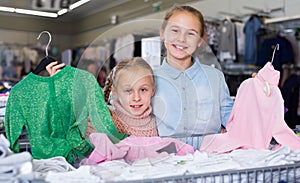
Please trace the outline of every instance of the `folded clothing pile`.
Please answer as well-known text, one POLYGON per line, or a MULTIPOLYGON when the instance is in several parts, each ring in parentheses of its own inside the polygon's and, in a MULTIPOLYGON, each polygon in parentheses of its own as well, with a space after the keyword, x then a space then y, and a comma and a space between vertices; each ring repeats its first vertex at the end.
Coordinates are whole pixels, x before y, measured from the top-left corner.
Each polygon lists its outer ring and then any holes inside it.
POLYGON ((14 182, 12 183, 19 182, 27 182, 33 179, 34 178, 32 169, 33 169, 32 161, 32 157, 30 153, 28 152, 14 153, 13 154, 9 148, 9 143, 8 141, 3 134, 0 134, 0 183, 4 182, 7 183, 14 182))

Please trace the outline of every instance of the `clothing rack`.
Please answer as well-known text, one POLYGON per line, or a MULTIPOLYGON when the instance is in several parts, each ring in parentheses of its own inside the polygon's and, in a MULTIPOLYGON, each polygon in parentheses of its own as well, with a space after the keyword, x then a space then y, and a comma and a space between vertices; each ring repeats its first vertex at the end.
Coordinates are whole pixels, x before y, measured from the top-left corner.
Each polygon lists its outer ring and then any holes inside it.
POLYGON ((263 24, 260 28, 264 30, 270 31, 276 33, 284 34, 295 33, 296 31, 296 29, 294 28, 286 27, 281 24, 263 24))
POLYGON ((221 23, 221 20, 217 18, 208 16, 205 16, 204 21, 205 19, 205 22, 213 24, 218 25, 221 23))
POLYGON ((273 18, 267 19, 263 22, 266 24, 280 23, 290 21, 295 21, 300 19, 300 15, 295 15, 293 16, 289 16, 285 17, 273 18))
POLYGON ((233 13, 226 12, 220 11, 218 13, 225 15, 227 16, 223 19, 223 21, 225 20, 229 20, 233 22, 243 22, 242 18, 244 17, 233 13))
POLYGON ((29 44, 15 43, 4 42, 0 42, 0 47, 11 47, 15 48, 24 47, 35 47, 38 45, 29 44))
POLYGON ((283 26, 279 25, 266 25, 262 24, 260 28, 262 29, 277 32, 275 33, 283 32, 284 28, 283 26))

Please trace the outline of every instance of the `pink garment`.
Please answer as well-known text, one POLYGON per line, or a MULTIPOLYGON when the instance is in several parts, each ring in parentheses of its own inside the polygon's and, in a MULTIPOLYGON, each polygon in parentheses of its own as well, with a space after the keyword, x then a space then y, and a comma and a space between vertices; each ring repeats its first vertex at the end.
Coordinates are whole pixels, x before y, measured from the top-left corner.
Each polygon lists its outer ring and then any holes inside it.
POLYGON ((184 156, 188 153, 194 153, 194 148, 191 146, 180 141, 176 139, 167 137, 163 138, 159 137, 146 137, 130 136, 116 144, 117 147, 122 148, 130 147, 127 154, 124 158, 127 162, 133 162, 136 160, 146 158, 156 158, 169 156, 170 155, 166 152, 159 153, 156 151, 163 149, 163 148, 168 146, 172 143, 174 143, 177 152, 175 154, 180 156, 184 156))
POLYGON ((94 149, 88 158, 84 160, 81 164, 97 164, 102 162, 109 161, 117 159, 121 159, 126 155, 128 150, 129 150, 129 147, 125 147, 119 148, 113 144, 107 136, 106 134, 102 133, 92 133, 89 137, 92 144, 93 144, 95 148, 94 149))
POLYGON ((300 138, 296 136, 294 132, 289 128, 284 120, 284 102, 278 86, 280 75, 279 71, 276 71, 270 62, 267 62, 266 64, 258 73, 255 78, 250 78, 242 82, 237 93, 232 112, 226 125, 227 133, 221 134, 209 135, 204 137, 200 149, 202 151, 213 153, 220 153, 229 152, 236 149, 247 149, 251 148, 260 149, 268 149, 273 136, 280 145, 285 145, 294 150, 300 148, 300 138), (264 91, 265 83, 268 83, 270 90, 270 94, 268 97, 267 92, 264 91))
POLYGON ((95 164, 107 161, 120 159, 124 159, 126 162, 131 163, 138 159, 151 158, 155 158, 166 157, 170 155, 166 152, 156 152, 168 146, 173 143, 174 143, 177 152, 174 154, 179 155, 185 155, 188 153, 194 153, 193 147, 178 140, 173 138, 149 137, 144 137, 130 136, 124 139, 117 144, 113 144, 105 134, 99 133, 92 133, 90 136, 90 140, 92 144, 93 144, 95 148, 88 158, 84 160, 81 164, 95 164))

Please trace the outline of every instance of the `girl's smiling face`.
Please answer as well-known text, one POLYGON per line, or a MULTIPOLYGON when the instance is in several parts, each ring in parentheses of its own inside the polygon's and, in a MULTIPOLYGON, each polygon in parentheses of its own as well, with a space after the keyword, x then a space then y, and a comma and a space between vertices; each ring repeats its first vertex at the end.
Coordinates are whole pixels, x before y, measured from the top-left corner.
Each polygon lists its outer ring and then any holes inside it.
POLYGON ((126 69, 119 71, 117 78, 116 77, 117 85, 112 89, 113 94, 120 103, 121 105, 126 111, 135 116, 138 116, 144 113, 144 111, 148 109, 150 105, 151 98, 154 94, 155 90, 155 86, 152 74, 146 69, 141 67, 132 68, 126 69))
POLYGON ((196 16, 191 13, 184 11, 176 11, 169 19, 164 29, 161 29, 161 37, 164 42, 167 52, 167 58, 168 62, 176 68, 181 68, 185 66, 181 62, 186 61, 190 62, 192 55, 200 44, 201 25, 199 20, 196 16))

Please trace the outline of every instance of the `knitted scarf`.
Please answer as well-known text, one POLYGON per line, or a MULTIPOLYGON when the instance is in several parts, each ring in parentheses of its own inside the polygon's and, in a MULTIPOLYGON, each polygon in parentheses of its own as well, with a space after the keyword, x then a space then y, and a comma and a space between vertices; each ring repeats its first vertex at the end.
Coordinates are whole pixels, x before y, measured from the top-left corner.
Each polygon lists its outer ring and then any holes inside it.
POLYGON ((158 132, 156 124, 155 117, 151 112, 152 112, 152 108, 150 105, 149 107, 144 113, 138 116, 135 116, 129 113, 122 107, 118 101, 111 101, 112 106, 113 105, 114 109, 111 109, 112 117, 114 123, 116 127, 119 131, 121 133, 138 136, 158 136, 158 132))

